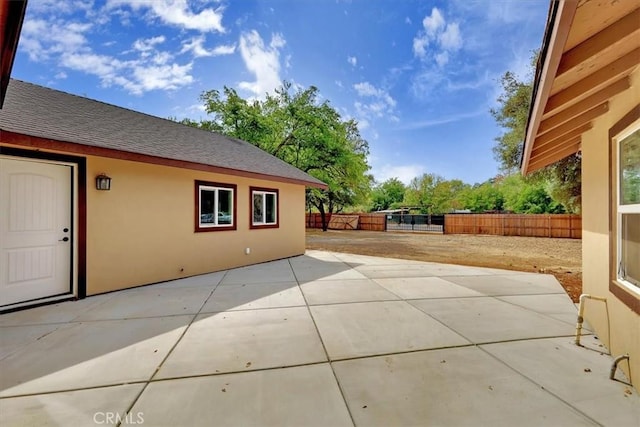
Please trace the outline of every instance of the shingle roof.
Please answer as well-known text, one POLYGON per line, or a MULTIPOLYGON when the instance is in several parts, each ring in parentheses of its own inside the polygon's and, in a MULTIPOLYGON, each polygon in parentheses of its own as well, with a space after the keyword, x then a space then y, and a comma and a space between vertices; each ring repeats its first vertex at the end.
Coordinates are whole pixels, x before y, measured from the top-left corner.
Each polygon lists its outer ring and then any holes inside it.
POLYGON ((47 88, 18 80, 11 79, 4 105, 0 112, 0 130, 53 140, 133 153, 264 175, 296 181, 311 186, 325 187, 324 183, 247 142, 180 124, 175 122, 90 99, 47 88))

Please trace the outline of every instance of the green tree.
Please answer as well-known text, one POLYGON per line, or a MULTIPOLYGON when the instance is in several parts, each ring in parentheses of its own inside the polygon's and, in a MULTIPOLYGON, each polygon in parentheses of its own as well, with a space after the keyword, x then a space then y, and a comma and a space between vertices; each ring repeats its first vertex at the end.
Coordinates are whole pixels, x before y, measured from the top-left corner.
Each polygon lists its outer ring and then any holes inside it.
POLYGON ((398 205, 403 201, 406 189, 405 185, 397 178, 394 177, 387 180, 382 183, 375 186, 371 192, 371 210, 376 211, 387 209, 398 205))
POLYGON ((328 101, 319 101, 319 90, 314 86, 296 91, 290 83, 285 82, 272 94, 268 94, 264 100, 248 101, 240 97, 234 89, 225 87, 222 93, 216 90, 206 91, 199 97, 204 103, 206 112, 212 116, 212 120, 203 120, 199 122, 187 121, 182 122, 244 140, 253 144, 326 183, 329 188, 326 192, 315 189, 307 189, 307 204, 318 209, 322 216, 323 230, 327 229, 326 213, 339 212, 347 206, 365 202, 370 190, 372 179, 367 161, 369 150, 367 141, 362 138, 354 120, 344 120, 328 101))
POLYGON ((477 184, 465 190, 461 197, 464 202, 465 209, 468 209, 475 213, 481 213, 486 211, 503 210, 504 206, 504 196, 496 185, 491 182, 486 182, 481 184, 477 184))
POLYGON ((406 189, 403 204, 410 207, 418 207, 423 214, 433 213, 434 203, 434 199, 433 199, 435 187, 445 179, 437 174, 423 174, 422 176, 413 178, 406 189))
MULTIPOLYGON (((533 79, 538 53, 532 54, 531 63, 531 73, 524 79, 520 81, 514 73, 507 71, 501 78, 502 93, 498 96, 498 107, 491 109, 491 114, 504 131, 496 140, 493 150, 495 159, 500 163, 502 169, 509 174, 518 171, 522 157, 527 124, 534 83, 533 79)), ((571 212, 579 212, 581 204, 581 158, 579 154, 574 154, 542 169, 532 174, 528 179, 548 187, 550 195, 560 204, 564 205, 571 212)))

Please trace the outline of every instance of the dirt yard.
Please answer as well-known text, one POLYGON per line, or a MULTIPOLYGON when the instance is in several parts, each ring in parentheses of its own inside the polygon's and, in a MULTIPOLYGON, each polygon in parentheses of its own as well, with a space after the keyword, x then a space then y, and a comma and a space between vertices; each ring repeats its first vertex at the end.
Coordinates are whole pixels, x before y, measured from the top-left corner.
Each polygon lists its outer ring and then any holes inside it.
POLYGON ((582 289, 581 248, 581 240, 577 239, 490 236, 486 235, 448 235, 421 233, 345 231, 330 230, 326 232, 308 229, 306 236, 306 248, 313 249, 376 256, 496 268, 520 271, 545 273, 554 275, 576 303, 582 289))

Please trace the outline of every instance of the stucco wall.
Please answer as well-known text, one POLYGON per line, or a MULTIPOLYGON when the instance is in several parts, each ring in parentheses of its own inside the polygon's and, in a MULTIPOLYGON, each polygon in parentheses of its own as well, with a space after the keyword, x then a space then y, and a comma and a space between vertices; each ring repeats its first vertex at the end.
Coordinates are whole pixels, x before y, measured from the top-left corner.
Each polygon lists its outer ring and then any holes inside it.
POLYGON ((305 249, 304 211, 305 207, 304 186, 245 178, 120 160, 88 156, 87 161, 87 178, 90 182, 87 189, 87 294, 91 295, 128 287, 210 272, 302 254, 305 249), (203 180, 237 185, 236 231, 194 232, 194 180, 203 180), (259 186, 279 189, 280 228, 249 230, 250 213, 249 186, 259 186), (104 171, 112 178, 111 191, 97 191, 92 183, 93 177, 104 171), (245 248, 250 248, 251 254, 245 255, 245 248))
MULTIPOLYGON (((612 254, 610 254, 609 225, 610 216, 609 207, 609 129, 636 105, 640 100, 640 70, 636 70, 632 77, 632 88, 612 99, 609 105, 609 113, 594 121, 594 127, 582 136, 582 210, 583 232, 582 242, 583 260, 583 293, 607 297, 607 307, 600 302, 588 301, 586 307, 585 318, 595 329, 602 342, 610 348, 612 355, 629 354, 633 385, 637 387, 640 383, 640 316, 631 310, 609 291, 609 270, 612 254)), ((629 366, 624 362, 619 366, 629 374, 629 366)))

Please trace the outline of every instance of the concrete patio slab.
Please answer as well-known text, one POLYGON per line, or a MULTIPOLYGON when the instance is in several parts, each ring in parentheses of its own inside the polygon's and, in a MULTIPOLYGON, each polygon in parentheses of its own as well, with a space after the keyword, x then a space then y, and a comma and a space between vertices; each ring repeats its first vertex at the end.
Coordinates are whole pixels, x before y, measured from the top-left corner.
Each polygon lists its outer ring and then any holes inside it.
POLYGON ((513 295, 536 294, 549 294, 556 293, 566 295, 566 293, 562 287, 552 275, 548 275, 531 273, 520 273, 522 274, 499 275, 477 276, 447 277, 447 280, 460 285, 477 291, 485 295, 498 296, 513 295))
POLYGON ((74 321, 83 321, 140 318, 177 315, 197 314, 213 290, 206 287, 202 288, 191 288, 186 293, 184 289, 158 288, 151 286, 141 287, 116 293, 111 298, 76 317, 74 321))
POLYGON ((241 310, 284 307, 304 306, 305 302, 297 282, 287 282, 283 283, 265 283, 257 285, 250 285, 240 284, 220 286, 212 294, 200 312, 217 312, 229 310, 241 310))
MULTIPOLYGON (((625 426, 640 426, 640 405, 638 400, 631 398, 633 393, 631 387, 621 387, 621 384, 608 379, 609 371, 607 364, 602 362, 611 359, 606 355, 576 346, 571 338, 555 338, 530 341, 522 341, 484 345, 482 348, 547 390, 581 411, 602 425, 625 426)), ((591 336, 584 340, 594 340, 591 336)))
POLYGON ((169 288, 171 289, 176 288, 178 289, 196 287, 203 287, 211 289, 215 288, 220 282, 227 272, 228 271, 222 271, 213 273, 203 274, 165 282, 154 285, 154 288, 169 288))
POLYGON ((219 373, 245 371, 322 362, 327 360, 322 344, 306 307, 297 307, 205 314, 200 314, 195 320, 158 372, 157 378, 168 378, 219 373))
POLYGON ((189 316, 168 316, 159 318, 101 321, 81 323, 72 323, 65 325, 0 361, 0 397, 102 386, 149 380, 161 362, 169 352, 193 317, 189 316))
POLYGON ((408 278, 376 279, 374 281, 403 299, 449 298, 456 297, 461 297, 484 296, 478 292, 472 290, 455 284, 439 277, 412 277, 408 278))
POLYGON ((0 315, 0 425, 91 425, 108 422, 91 418, 98 412, 118 414, 143 425, 470 425, 596 425, 637 427, 640 399, 636 390, 621 382, 607 380, 612 359, 593 350, 604 350, 595 336, 582 336, 583 347, 572 346, 576 309, 553 276, 313 251, 307 255, 213 274, 192 277, 85 299, 0 315))
POLYGON ((476 347, 463 348, 428 351, 335 362, 333 366, 356 425, 371 426, 413 426, 422 425, 445 426, 592 426, 597 424, 476 347))
MULTIPOLYGON (((145 384, 135 384, 101 388, 10 398, 0 400, 1 425, 6 426, 49 426, 54 427, 63 426, 116 425, 117 416, 122 420, 127 419, 125 414, 143 388, 145 384)), ((137 415, 129 414, 129 420, 140 423, 140 421, 144 422, 144 414, 137 415)), ((123 425, 130 425, 133 423, 123 423, 123 425)))
POLYGON ((206 425, 239 426, 347 426, 353 425, 332 371, 328 364, 317 365, 271 370, 154 382, 149 385, 133 408, 132 413, 144 413, 145 425, 160 426, 189 426, 206 425))
POLYGON ((409 302, 424 312, 432 316, 450 328, 474 343, 483 343, 510 340, 560 336, 571 336, 574 332, 574 328, 570 325, 560 321, 502 301, 487 297, 471 297, 473 298, 414 300, 409 302))
POLYGON ((304 283, 299 285, 309 305, 317 305, 356 302, 395 300, 401 299, 370 279, 353 279, 349 280, 321 280, 304 283))
POLYGON ((95 307, 112 298, 117 294, 110 293, 91 297, 77 301, 67 301, 59 303, 32 308, 27 310, 17 311, 0 315, 0 327, 5 326, 17 326, 47 324, 54 324, 58 323, 63 324, 70 322, 83 313, 91 310, 95 307))
POLYGON ((410 351, 432 348, 438 348, 463 345, 468 345, 469 341, 403 301, 390 301, 386 302, 377 302, 314 306, 310 309, 331 360, 410 351))
POLYGON ((31 325, 8 327, 0 327, 0 360, 5 358, 26 346, 34 342, 35 342, 63 326, 62 324, 44 324, 40 325, 31 325))
MULTIPOLYGON (((568 323, 575 325, 577 321, 578 310, 572 301, 562 294, 550 294, 548 295, 522 295, 497 297, 497 299, 529 309, 538 313, 543 314, 568 323)), ((588 330, 587 324, 582 327, 588 330)))
POLYGON ((296 281, 290 266, 288 260, 280 260, 272 262, 234 269, 228 271, 220 283, 220 286, 238 284, 255 284, 276 282, 280 283, 296 281))

